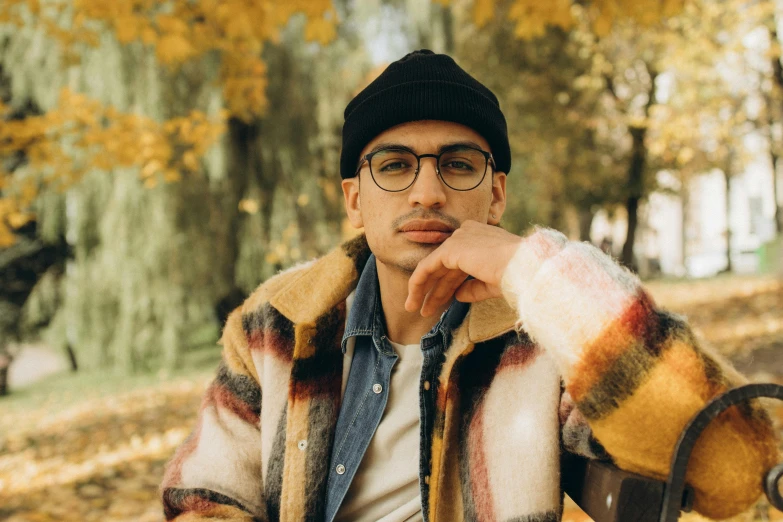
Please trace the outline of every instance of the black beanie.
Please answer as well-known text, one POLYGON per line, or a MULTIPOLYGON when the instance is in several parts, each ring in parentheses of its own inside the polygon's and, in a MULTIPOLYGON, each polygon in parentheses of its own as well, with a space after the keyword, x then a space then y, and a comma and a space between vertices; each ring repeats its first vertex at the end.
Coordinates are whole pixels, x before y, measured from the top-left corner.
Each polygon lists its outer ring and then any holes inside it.
POLYGON ((506 122, 496 97, 491 91, 457 65, 451 57, 424 49, 410 53, 390 65, 349 103, 345 109, 340 166, 342 179, 354 177, 362 149, 381 132, 402 123, 420 120, 442 120, 462 124, 476 131, 489 143, 498 172, 509 173, 511 161, 506 122))

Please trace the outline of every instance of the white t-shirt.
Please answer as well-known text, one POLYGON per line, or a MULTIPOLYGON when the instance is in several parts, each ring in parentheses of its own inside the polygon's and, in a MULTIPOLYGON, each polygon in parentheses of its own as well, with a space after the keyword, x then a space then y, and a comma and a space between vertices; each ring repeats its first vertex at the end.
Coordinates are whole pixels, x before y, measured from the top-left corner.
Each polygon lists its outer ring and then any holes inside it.
POLYGON ((335 518, 335 522, 418 522, 423 520, 419 484, 419 385, 423 359, 423 355, 419 344, 403 345, 391 342, 399 358, 392 369, 388 401, 382 418, 371 441, 335 518))

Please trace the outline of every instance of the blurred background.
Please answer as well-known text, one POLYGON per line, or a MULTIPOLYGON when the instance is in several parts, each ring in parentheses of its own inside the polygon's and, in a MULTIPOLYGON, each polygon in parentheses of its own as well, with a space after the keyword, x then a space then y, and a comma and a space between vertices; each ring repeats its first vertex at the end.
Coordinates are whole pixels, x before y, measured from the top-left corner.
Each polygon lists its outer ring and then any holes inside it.
MULTIPOLYGON (((0 0, 0 520, 161 521, 157 490, 164 462, 192 428, 200 398, 220 359, 217 342, 226 314, 262 281, 283 268, 321 254, 356 232, 344 222, 339 167, 343 110, 348 101, 391 62, 420 47, 446 53, 497 94, 507 119, 514 163, 508 179, 509 207, 502 226, 521 235, 535 223, 555 227, 574 239, 592 242, 641 275, 658 303, 687 316, 703 340, 719 349, 753 380, 783 382, 783 183, 778 165, 783 154, 783 69, 781 55, 783 1, 773 0, 177 0, 0 0)), ((737 520, 783 520, 763 502, 737 520)), ((563 520, 588 520, 570 504, 563 520)), ((769 405, 779 423, 783 408, 769 405)))

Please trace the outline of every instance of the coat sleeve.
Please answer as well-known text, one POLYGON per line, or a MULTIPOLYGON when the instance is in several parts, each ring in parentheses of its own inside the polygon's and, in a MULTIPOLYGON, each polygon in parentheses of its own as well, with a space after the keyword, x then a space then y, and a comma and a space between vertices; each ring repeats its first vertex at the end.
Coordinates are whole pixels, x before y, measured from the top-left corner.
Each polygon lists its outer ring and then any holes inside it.
MULTIPOLYGON (((507 300, 518 310, 519 326, 555 358, 563 376, 568 399, 573 401, 580 415, 561 410, 561 419, 572 440, 564 440, 565 445, 606 452, 619 468, 660 479, 666 478, 676 441, 689 420, 715 396, 745 381, 724 359, 700 346, 684 318, 658 308, 635 276, 590 244, 569 241, 557 231, 540 228, 524 239, 503 275, 502 288, 507 300), (584 417, 590 429, 578 433, 577 417, 584 417), (577 439, 594 437, 600 445, 577 439)), ((762 493, 763 475, 776 464, 779 455, 775 433, 767 413, 756 402, 728 409, 709 425, 694 448, 685 480, 695 489, 694 510, 711 518, 728 518, 748 508, 762 493)))
POLYGON ((244 522, 266 520, 261 471, 261 435, 259 425, 261 394, 257 369, 249 355, 248 345, 242 323, 241 307, 229 314, 220 342, 223 346, 222 357, 216 376, 204 394, 195 427, 167 464, 160 489, 166 521, 221 521, 244 522))

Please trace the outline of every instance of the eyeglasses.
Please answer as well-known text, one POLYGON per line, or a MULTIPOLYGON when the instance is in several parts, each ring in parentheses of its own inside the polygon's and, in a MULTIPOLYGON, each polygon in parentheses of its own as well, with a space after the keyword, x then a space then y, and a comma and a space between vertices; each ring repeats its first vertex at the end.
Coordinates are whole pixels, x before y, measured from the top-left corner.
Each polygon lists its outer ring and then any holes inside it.
POLYGON ((356 176, 367 161, 369 164, 371 176, 380 189, 391 192, 401 192, 412 186, 418 177, 421 159, 428 157, 436 158, 436 172, 447 187, 459 191, 469 191, 479 186, 485 177, 488 164, 492 163, 492 168, 496 169, 492 153, 462 144, 447 148, 438 154, 427 154, 417 155, 409 150, 398 148, 386 148, 377 150, 362 157, 361 162, 356 171, 356 176))

